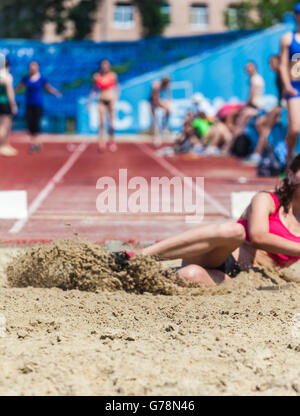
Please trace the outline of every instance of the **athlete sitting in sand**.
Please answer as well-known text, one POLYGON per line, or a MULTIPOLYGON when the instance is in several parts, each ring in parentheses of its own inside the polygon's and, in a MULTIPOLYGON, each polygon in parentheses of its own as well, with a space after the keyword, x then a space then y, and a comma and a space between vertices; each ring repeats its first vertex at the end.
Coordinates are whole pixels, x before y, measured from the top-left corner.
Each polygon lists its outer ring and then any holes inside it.
POLYGON ((154 256, 161 260, 183 259, 183 267, 178 272, 189 281, 210 285, 218 284, 235 277, 242 271, 254 266, 263 268, 276 266, 282 268, 288 267, 300 260, 300 153, 291 164, 287 176, 280 187, 274 192, 260 192, 253 199, 250 205, 237 223, 227 223, 201 226, 142 250, 139 254, 154 256))

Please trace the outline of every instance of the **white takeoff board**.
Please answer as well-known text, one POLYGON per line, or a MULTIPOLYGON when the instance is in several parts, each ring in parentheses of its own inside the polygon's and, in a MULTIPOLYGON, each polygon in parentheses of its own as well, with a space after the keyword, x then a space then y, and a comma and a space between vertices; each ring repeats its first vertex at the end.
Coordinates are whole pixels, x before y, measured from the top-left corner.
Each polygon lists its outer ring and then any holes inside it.
POLYGON ((231 214, 233 219, 239 219, 240 217, 251 202, 253 198, 256 194, 258 192, 254 192, 247 191, 243 192, 235 192, 231 193, 231 214))
POLYGON ((19 191, 0 191, 0 219, 26 219, 28 216, 28 214, 27 191, 21 190, 19 191))

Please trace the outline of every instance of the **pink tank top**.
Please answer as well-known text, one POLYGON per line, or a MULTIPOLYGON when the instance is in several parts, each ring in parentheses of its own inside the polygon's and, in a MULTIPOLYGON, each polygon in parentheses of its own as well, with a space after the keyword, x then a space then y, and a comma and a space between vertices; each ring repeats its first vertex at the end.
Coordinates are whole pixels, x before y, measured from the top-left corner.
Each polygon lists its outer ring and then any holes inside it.
MULTIPOLYGON (((271 193, 270 194, 273 199, 275 205, 275 209, 274 213, 269 216, 269 231, 270 233, 284 238, 290 241, 300 243, 300 238, 291 233, 288 229, 282 222, 279 213, 280 203, 278 198, 275 194, 271 193)), ((280 268, 288 267, 293 264, 300 260, 300 257, 296 256, 288 256, 280 254, 276 254, 268 253, 268 254, 276 263, 280 268)), ((249 233, 248 228, 248 221, 241 219, 237 222, 244 226, 246 234, 247 241, 250 241, 249 233)))
POLYGON ((99 88, 102 89, 110 89, 116 86, 116 78, 114 73, 112 72, 110 72, 104 75, 100 74, 97 77, 96 82, 99 88))

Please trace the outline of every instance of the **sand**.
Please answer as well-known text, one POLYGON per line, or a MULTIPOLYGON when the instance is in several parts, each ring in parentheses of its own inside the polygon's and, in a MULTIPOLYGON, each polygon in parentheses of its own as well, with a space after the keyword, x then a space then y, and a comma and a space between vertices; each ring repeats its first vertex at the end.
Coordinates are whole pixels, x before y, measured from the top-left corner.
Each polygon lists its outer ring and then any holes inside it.
POLYGON ((113 272, 107 256, 102 250, 86 242, 72 241, 27 250, 11 248, 0 248, 0 314, 6 318, 6 332, 2 338, 0 329, 0 395, 241 395, 300 395, 300 316, 300 285, 282 278, 276 271, 269 271, 266 276, 252 271, 216 288, 184 287, 181 280, 168 272, 165 278, 162 266, 152 259, 138 260, 126 274, 113 265, 113 272), (6 266, 18 252, 12 269, 7 271, 6 266), (68 263, 75 244, 77 253, 72 260, 73 266, 68 263))

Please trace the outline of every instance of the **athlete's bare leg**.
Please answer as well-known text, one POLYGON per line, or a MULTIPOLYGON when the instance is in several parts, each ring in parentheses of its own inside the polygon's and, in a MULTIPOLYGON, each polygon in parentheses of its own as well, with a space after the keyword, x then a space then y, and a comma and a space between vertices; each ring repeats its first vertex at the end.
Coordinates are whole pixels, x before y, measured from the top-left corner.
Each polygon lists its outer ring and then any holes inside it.
POLYGON ((198 283, 202 283, 211 285, 220 283, 228 278, 225 274, 215 269, 223 264, 231 254, 245 242, 245 231, 243 226, 237 223, 224 223, 220 224, 204 225, 188 231, 178 236, 172 237, 168 239, 142 250, 142 254, 147 255, 156 256, 161 260, 183 259, 183 268, 179 271, 181 275, 187 279, 198 283))
POLYGON ((152 120, 153 138, 154 142, 157 137, 158 133, 157 119, 156 112, 157 108, 159 108, 159 106, 155 105, 152 102, 151 104, 151 108, 152 120))
POLYGON ((287 160, 287 164, 289 164, 293 158, 295 149, 297 145, 299 133, 300 133, 300 119, 299 115, 300 111, 300 98, 295 98, 288 100, 288 132, 286 138, 286 142, 288 151, 287 160))
POLYGON ((11 129, 12 123, 12 117, 9 115, 3 115, 0 120, 0 155, 7 156, 16 156, 18 152, 18 151, 11 146, 9 144, 8 137, 11 129))
POLYGON ((256 147, 254 151, 254 153, 259 154, 261 155, 267 143, 268 139, 269 136, 272 130, 272 129, 277 122, 281 114, 281 109, 278 105, 278 107, 274 108, 271 112, 266 115, 262 116, 258 118, 255 125, 259 135, 259 139, 256 147))
POLYGON ((212 140, 210 146, 219 147, 223 145, 224 150, 228 153, 230 149, 232 144, 233 139, 233 135, 229 129, 225 124, 226 123, 218 122, 212 129, 212 135, 213 133, 212 140))
POLYGON ((117 151, 117 146, 115 142, 114 141, 114 101, 111 101, 108 107, 109 126, 109 150, 113 152, 117 151))
POLYGON ((100 127, 99 134, 98 147, 100 151, 105 149, 106 148, 105 131, 105 127, 106 111, 106 107, 104 103, 100 102, 99 105, 99 113, 100 127))
POLYGON ((258 110, 254 108, 250 107, 244 107, 246 108, 242 109, 236 121, 235 126, 233 133, 233 136, 236 137, 240 135, 244 132, 245 127, 247 126, 251 119, 255 117, 258 113, 258 110))
POLYGON ((187 280, 194 283, 203 284, 207 286, 215 286, 220 284, 225 281, 230 280, 230 277, 223 272, 218 270, 212 269, 206 269, 198 265, 189 265, 179 270, 179 274, 187 280))
POLYGON ((245 241, 245 234, 244 227, 237 223, 229 223, 203 225, 185 232, 177 236, 165 240, 143 250, 141 254, 156 256, 162 260, 184 259, 202 266, 210 268, 217 267, 224 263, 228 256, 245 241))
POLYGON ((165 130, 168 126, 168 124, 171 112, 170 105, 169 101, 165 101, 167 100, 163 101, 160 101, 160 109, 161 107, 164 111, 165 112, 163 122, 163 130, 165 130))

